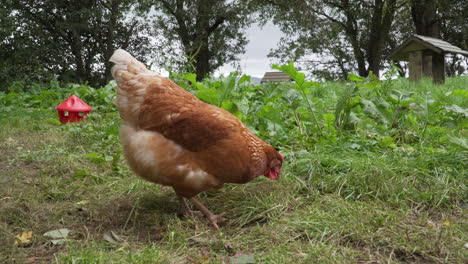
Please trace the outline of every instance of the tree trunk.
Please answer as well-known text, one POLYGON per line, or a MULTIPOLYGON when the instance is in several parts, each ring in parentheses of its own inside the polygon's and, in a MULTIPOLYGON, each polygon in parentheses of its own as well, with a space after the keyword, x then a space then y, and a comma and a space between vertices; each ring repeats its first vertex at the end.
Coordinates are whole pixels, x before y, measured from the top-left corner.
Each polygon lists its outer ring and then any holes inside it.
POLYGON ((208 34, 207 30, 209 23, 208 18, 210 17, 207 15, 211 9, 207 2, 203 1, 198 1, 197 6, 197 15, 196 20, 195 31, 196 37, 194 42, 197 53, 195 59, 195 67, 196 77, 197 81, 201 81, 209 72, 209 59, 208 34))
POLYGON ((110 18, 107 26, 106 39, 106 48, 104 52, 105 74, 105 82, 112 80, 111 69, 113 65, 109 60, 113 53, 114 49, 114 31, 116 26, 117 20, 117 15, 119 6, 119 2, 116 0, 114 0, 110 2, 110 6, 106 7, 109 9, 110 14, 110 18))
POLYGON ((353 15, 353 11, 348 0, 343 0, 341 3, 346 16, 346 21, 345 28, 346 34, 350 40, 353 49, 354 57, 357 63, 359 76, 368 76, 370 70, 377 76, 379 76, 380 70, 380 66, 384 47, 389 35, 390 30, 393 20, 396 8, 396 0, 375 0, 372 12, 372 22, 370 35, 366 47, 363 48, 366 49, 367 56, 366 57, 361 49, 363 43, 360 43, 357 28, 357 22, 353 15), (367 61, 368 67, 365 66, 367 61))
POLYGON ((77 31, 72 29, 71 46, 71 50, 74 57, 74 59, 76 66, 75 77, 73 81, 79 82, 85 79, 85 70, 83 60, 82 51, 82 47, 81 43, 80 36, 77 31))
POLYGON ((196 65, 195 63, 196 71, 196 77, 197 81, 200 81, 210 73, 210 69, 209 60, 210 58, 209 49, 206 43, 208 43, 208 40, 205 41, 207 42, 203 41, 202 47, 199 52, 197 57, 196 58, 196 65))
POLYGON ((342 0, 342 6, 344 13, 345 11, 346 19, 345 30, 346 34, 350 40, 353 49, 353 53, 358 67, 358 72, 360 76, 368 76, 368 71, 366 67, 365 61, 365 57, 360 47, 358 32, 357 33, 356 25, 357 23, 352 13, 351 8, 349 4, 349 0, 342 0))
MULTIPOLYGON (((411 13, 416 30, 416 33, 420 35, 436 38, 440 38, 440 20, 437 11, 437 0, 411 0, 411 13)), ((445 69, 444 54, 434 54, 436 53, 428 54, 426 53, 422 59, 422 70, 424 75, 427 76, 432 75, 433 81, 435 83, 443 83, 445 79, 444 72, 445 69)))
POLYGON ((393 20, 396 8, 396 0, 387 0, 389 1, 375 0, 374 5, 372 16, 372 22, 370 36, 367 49, 368 54, 367 61, 369 66, 368 70, 378 77, 380 73, 380 66, 385 43, 387 41, 393 20))
POLYGON ((437 38, 440 38, 440 28, 439 24, 440 22, 438 18, 437 11, 437 0, 411 0, 411 13, 416 30, 416 34, 437 38))

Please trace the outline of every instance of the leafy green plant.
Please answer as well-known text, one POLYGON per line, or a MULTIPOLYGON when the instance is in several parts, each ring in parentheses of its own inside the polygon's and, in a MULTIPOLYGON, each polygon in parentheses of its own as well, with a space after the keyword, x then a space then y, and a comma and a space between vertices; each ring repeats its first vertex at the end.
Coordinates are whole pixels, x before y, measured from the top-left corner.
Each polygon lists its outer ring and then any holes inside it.
POLYGON ((364 261, 376 262, 417 262, 464 263, 466 249, 461 246, 467 241, 463 211, 466 206, 467 118, 468 99, 465 92, 468 82, 466 77, 448 78, 445 85, 434 86, 426 81, 416 84, 398 78, 381 80, 350 75, 350 81, 345 83, 329 82, 314 84, 290 65, 282 66, 300 83, 277 83, 257 85, 250 82, 248 76, 233 75, 196 82, 193 74, 175 78, 179 84, 203 100, 218 105, 237 115, 255 134, 276 147, 286 156, 281 180, 269 181, 261 177, 245 185, 227 185, 223 189, 210 192, 202 197, 217 212, 225 211, 229 219, 222 228, 222 234, 214 233, 198 218, 180 219, 175 215, 176 201, 168 190, 134 177, 123 157, 119 139, 120 119, 112 100, 115 95, 114 82, 99 90, 85 85, 68 84, 52 81, 47 85, 18 86, 0 94, 0 161, 3 170, 0 179, 0 235, 3 239, 0 248, 0 262, 7 262, 14 258, 19 262, 29 261, 40 250, 54 250, 57 262, 84 262, 119 263, 123 260, 134 263, 153 263, 184 262, 217 263, 229 260, 237 261, 240 251, 263 263, 310 263, 317 262, 344 263, 364 261), (85 122, 60 125, 54 107, 74 92, 94 108, 85 122), (64 228, 74 230, 65 238, 67 245, 58 247, 43 233, 64 228), (15 245, 15 240, 32 230, 32 237, 26 247, 15 245), (233 257, 228 255, 232 249, 239 250, 233 257))
POLYGON ((311 88, 318 85, 318 83, 313 82, 305 80, 305 74, 296 70, 292 61, 287 65, 281 65, 283 66, 273 65, 272 68, 277 69, 282 71, 289 75, 294 81, 292 88, 300 92, 302 96, 302 98, 306 103, 311 115, 312 119, 316 126, 317 131, 322 135, 322 129, 317 118, 315 114, 316 110, 309 96, 311 93, 311 88))

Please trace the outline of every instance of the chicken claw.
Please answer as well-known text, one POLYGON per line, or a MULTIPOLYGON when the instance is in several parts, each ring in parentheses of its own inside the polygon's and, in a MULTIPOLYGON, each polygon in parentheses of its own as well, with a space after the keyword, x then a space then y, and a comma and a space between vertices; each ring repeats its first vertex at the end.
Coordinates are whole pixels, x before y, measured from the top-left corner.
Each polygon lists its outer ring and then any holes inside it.
POLYGON ((194 204, 205 216, 211 223, 216 230, 220 230, 219 229, 218 223, 220 223, 226 220, 223 216, 225 214, 224 213, 217 215, 213 214, 207 207, 205 207, 199 199, 195 197, 190 198, 190 199, 194 204))

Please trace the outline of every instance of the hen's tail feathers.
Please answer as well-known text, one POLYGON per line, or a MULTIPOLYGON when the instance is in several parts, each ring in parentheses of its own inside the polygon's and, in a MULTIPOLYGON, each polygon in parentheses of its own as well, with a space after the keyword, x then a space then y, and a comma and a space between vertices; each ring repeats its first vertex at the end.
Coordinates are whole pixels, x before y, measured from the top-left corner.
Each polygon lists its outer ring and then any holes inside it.
POLYGON ((147 68, 140 62, 123 49, 117 49, 108 61, 114 62, 115 64, 111 71, 112 75, 117 82, 118 83, 122 82, 122 80, 127 80, 131 79, 135 75, 141 73, 148 72, 147 68))
POLYGON ((115 63, 115 64, 111 71, 112 75, 118 84, 116 88, 117 95, 114 102, 119 110, 121 118, 128 122, 133 123, 138 121, 138 117, 141 109, 141 102, 143 102, 143 98, 148 88, 148 83, 140 78, 144 76, 153 78, 158 77, 156 74, 150 71, 140 62, 133 57, 127 52, 121 49, 117 49, 111 57, 110 61, 115 63))

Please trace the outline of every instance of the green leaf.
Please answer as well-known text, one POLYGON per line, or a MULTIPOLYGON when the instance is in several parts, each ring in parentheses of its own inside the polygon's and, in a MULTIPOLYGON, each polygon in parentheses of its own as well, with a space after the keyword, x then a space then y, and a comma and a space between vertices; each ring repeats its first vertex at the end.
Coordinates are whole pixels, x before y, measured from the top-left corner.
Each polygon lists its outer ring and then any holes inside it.
POLYGON ((241 75, 243 76, 239 79, 238 84, 239 85, 240 85, 245 82, 250 82, 251 80, 251 76, 249 75, 241 75))
POLYGON ((100 159, 103 157, 98 153, 95 152, 91 153, 85 154, 86 157, 94 159, 100 159))
POLYGON ((464 97, 468 97, 468 90, 456 89, 458 90, 455 90, 451 92, 447 95, 460 95, 464 97))
POLYGON ((192 73, 187 73, 181 76, 180 77, 185 79, 193 83, 194 83, 198 82, 196 80, 196 74, 192 73))
POLYGON ((468 109, 461 107, 457 105, 453 104, 454 105, 447 106, 446 109, 447 111, 452 112, 463 115, 464 117, 468 117, 468 109))
POLYGON ((386 136, 385 136, 381 138, 380 137, 379 143, 378 141, 379 145, 383 148, 387 148, 388 147, 393 149, 397 147, 396 146, 394 142, 394 139, 390 137, 386 136))
POLYGON ((76 170, 72 178, 77 179, 82 179, 86 177, 86 176, 90 174, 89 171, 90 170, 84 169, 79 169, 77 170, 76 170))
POLYGON ((194 88, 200 89, 204 88, 204 86, 196 81, 196 74, 192 73, 187 73, 181 76, 179 75, 176 76, 178 76, 189 81, 194 88))
POLYGON ((292 61, 285 65, 280 66, 276 64, 272 65, 272 69, 276 69, 281 71, 285 73, 291 77, 298 85, 302 85, 302 82, 303 84, 305 78, 305 74, 297 71, 295 67, 294 68, 294 64, 292 61))
POLYGON ((387 118, 385 113, 382 112, 372 101, 365 99, 361 99, 362 107, 363 105, 363 110, 364 112, 369 114, 376 119, 381 122, 387 124, 390 122, 387 118))
POLYGON ((237 106, 234 102, 230 101, 223 101, 221 107, 224 109, 228 111, 233 114, 240 119, 242 119, 242 114, 239 110, 237 106))
POLYGON ((243 97, 237 102, 237 106, 239 110, 243 115, 247 115, 249 112, 250 107, 249 104, 249 99, 248 101, 247 97, 243 97))
POLYGON ((85 154, 86 157, 91 159, 92 162, 96 164, 102 163, 105 162, 105 159, 101 154, 95 152, 91 153, 85 154))
POLYGON ((273 103, 269 102, 269 103, 263 106, 257 114, 260 117, 274 122, 280 124, 282 123, 282 120, 280 118, 281 113, 279 109, 279 108, 274 106, 273 103))
POLYGON ((219 100, 220 94, 218 90, 214 89, 204 88, 200 88, 196 95, 197 97, 205 102, 219 106, 219 100))
POLYGON ((307 120, 311 120, 309 119, 313 118, 312 114, 309 108, 307 107, 301 106, 296 109, 296 112, 300 115, 301 119, 307 120))
POLYGON ((324 120, 325 124, 329 127, 333 127, 334 129, 335 115, 332 113, 327 113, 323 115, 324 120))
POLYGON ((57 125, 61 125, 61 122, 57 119, 59 118, 48 118, 44 121, 48 121, 46 122, 57 125))
POLYGON ((452 136, 448 136, 448 141, 453 144, 458 146, 466 150, 468 150, 468 140, 465 138, 458 137, 452 136))
POLYGON ((349 73, 348 75, 348 79, 351 81, 358 82, 364 82, 366 79, 365 78, 360 76, 353 73, 349 73))

